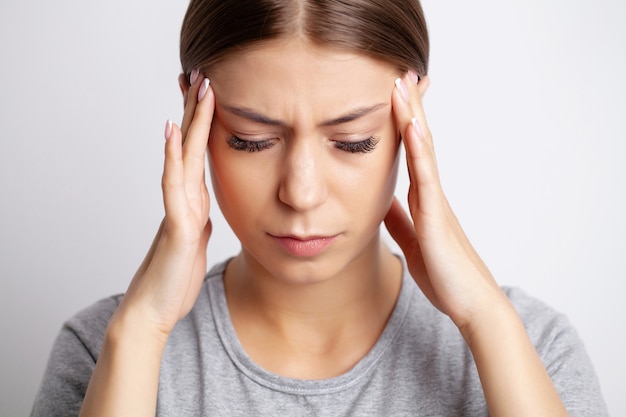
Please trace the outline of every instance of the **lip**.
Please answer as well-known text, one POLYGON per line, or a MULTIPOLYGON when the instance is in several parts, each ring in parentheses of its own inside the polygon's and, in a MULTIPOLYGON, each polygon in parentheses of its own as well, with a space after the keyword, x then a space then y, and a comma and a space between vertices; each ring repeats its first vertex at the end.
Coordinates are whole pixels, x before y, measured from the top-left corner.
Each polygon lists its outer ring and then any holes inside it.
POLYGON ((286 252, 295 257, 312 257, 321 253, 326 249, 334 242, 338 235, 328 236, 310 236, 306 237, 286 236, 275 236, 270 234, 273 240, 277 242, 286 252))

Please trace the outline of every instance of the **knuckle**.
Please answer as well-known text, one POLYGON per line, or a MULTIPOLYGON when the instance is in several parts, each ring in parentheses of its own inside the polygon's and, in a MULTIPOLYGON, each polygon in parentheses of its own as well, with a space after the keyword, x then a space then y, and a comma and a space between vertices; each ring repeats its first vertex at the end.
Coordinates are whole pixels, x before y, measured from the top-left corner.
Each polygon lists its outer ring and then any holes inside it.
POLYGON ((161 182, 161 187, 164 193, 172 191, 180 188, 181 187, 181 183, 177 180, 172 178, 168 175, 163 175, 161 182))

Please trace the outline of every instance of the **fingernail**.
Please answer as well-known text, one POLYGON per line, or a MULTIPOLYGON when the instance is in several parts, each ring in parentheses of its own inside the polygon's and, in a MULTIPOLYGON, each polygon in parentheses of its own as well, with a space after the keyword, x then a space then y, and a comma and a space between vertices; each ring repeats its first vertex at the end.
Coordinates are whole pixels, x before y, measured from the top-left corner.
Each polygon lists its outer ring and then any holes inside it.
POLYGON ((408 72, 409 77, 414 84, 417 84, 419 80, 418 76, 414 71, 410 70, 408 72))
POLYGON ((423 139, 423 131, 417 119, 415 117, 411 119, 411 123, 417 135, 420 139, 423 139))
POLYGON ((172 130, 172 122, 169 118, 166 123, 165 130, 165 134, 164 134, 166 142, 170 138, 172 130))
POLYGON ((196 68, 191 72, 190 77, 190 85, 193 85, 197 79, 199 74, 199 70, 196 68))
POLYGON ((395 84, 401 95, 404 101, 407 102, 409 101, 409 94, 407 89, 404 83, 400 77, 395 80, 395 84))
POLYGON ((198 92, 198 102, 199 102, 205 97, 210 81, 208 78, 205 78, 198 92))

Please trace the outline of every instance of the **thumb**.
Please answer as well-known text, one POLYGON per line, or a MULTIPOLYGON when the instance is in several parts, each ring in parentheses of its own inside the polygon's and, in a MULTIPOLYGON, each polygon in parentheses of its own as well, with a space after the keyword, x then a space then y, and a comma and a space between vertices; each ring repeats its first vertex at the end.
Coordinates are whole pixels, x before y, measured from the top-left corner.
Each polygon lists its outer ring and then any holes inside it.
POLYGON ((412 255, 419 246, 413 223, 395 196, 389 210, 384 220, 385 225, 391 236, 399 246, 403 252, 406 259, 410 259, 412 255))
POLYGON ((386 226, 391 236, 397 243, 403 252, 407 263, 407 266, 413 278, 422 291, 437 308, 441 309, 428 275, 415 229, 413 223, 395 196, 390 208, 384 220, 386 226))

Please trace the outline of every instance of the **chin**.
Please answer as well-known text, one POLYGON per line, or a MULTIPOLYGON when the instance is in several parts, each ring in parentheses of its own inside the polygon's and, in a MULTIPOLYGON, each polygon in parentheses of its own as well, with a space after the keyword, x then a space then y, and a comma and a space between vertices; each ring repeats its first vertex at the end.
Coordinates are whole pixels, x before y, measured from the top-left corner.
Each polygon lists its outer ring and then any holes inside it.
POLYGON ((250 267, 259 276, 268 276, 275 280, 285 284, 296 285, 308 285, 317 284, 331 279, 339 274, 343 268, 342 262, 338 262, 337 257, 320 255, 314 257, 300 258, 282 254, 269 256, 263 255, 256 257, 249 252, 244 250, 242 254, 246 262, 250 267))
POLYGON ((241 256, 252 272, 269 277, 285 284, 298 285, 309 285, 321 283, 340 276, 352 267, 371 261, 377 249, 377 243, 381 243, 379 239, 371 239, 368 244, 358 250, 353 246, 346 245, 347 242, 339 241, 325 251, 315 256, 307 257, 300 257, 291 255, 278 248, 263 247, 257 252, 243 248, 241 256))

